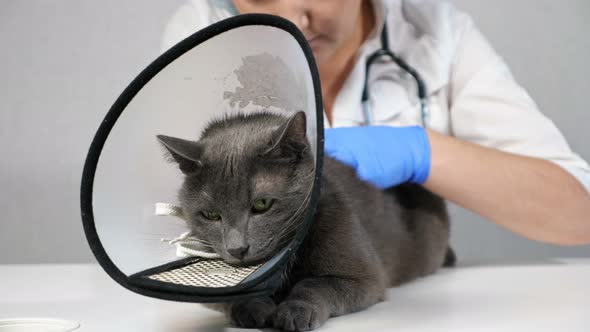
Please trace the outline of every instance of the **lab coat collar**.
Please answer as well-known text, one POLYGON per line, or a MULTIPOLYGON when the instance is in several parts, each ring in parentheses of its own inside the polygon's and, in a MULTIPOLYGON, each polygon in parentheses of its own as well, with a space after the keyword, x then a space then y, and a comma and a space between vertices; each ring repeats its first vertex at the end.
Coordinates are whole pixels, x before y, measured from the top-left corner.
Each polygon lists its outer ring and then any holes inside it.
MULTIPOLYGON (((448 84, 450 77, 448 64, 452 62, 452 44, 442 42, 452 36, 448 14, 440 11, 440 6, 435 6, 423 1, 401 0, 373 0, 373 7, 375 11, 376 27, 361 47, 357 55, 355 65, 335 101, 333 111, 333 119, 334 125, 338 126, 338 122, 362 124, 365 120, 361 107, 361 100, 365 71, 365 63, 368 56, 381 47, 380 34, 386 20, 390 46, 393 52, 397 54, 405 60, 421 75, 427 86, 427 94, 432 95, 448 84)), ((407 77, 404 80, 404 87, 408 92, 409 97, 395 101, 388 112, 376 112, 372 117, 377 121, 392 117, 418 102, 415 84, 413 78, 407 77)), ((388 61, 384 66, 393 66, 397 69, 397 65, 388 61)), ((370 95, 373 80, 369 78, 369 91, 370 95)), ((372 67, 371 76, 376 75, 372 67)))

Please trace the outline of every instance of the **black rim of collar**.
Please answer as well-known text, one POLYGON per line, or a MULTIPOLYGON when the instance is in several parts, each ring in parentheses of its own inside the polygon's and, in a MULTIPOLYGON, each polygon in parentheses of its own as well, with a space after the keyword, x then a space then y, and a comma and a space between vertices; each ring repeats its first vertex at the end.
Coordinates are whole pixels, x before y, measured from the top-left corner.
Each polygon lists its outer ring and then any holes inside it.
POLYGON ((111 278, 124 287, 134 292, 147 296, 168 300, 188 302, 202 302, 223 301, 243 295, 257 293, 260 285, 271 280, 287 262, 303 241, 312 223, 319 197, 320 181, 323 162, 323 108, 319 76, 313 54, 304 36, 296 26, 287 20, 277 16, 265 14, 245 14, 231 17, 213 24, 191 35, 161 55, 140 73, 122 93, 111 107, 97 131, 88 151, 81 180, 81 213, 84 231, 91 250, 101 266, 111 278), (185 53, 200 44, 222 33, 237 28, 250 25, 267 26, 282 29, 294 37, 300 46, 307 60, 313 83, 316 103, 317 141, 316 173, 308 209, 304 221, 289 246, 291 252, 284 256, 273 266, 254 280, 231 287, 219 288, 192 287, 188 290, 184 287, 146 287, 135 284, 115 265, 106 252, 98 236, 93 215, 93 189, 95 173, 101 152, 108 137, 117 120, 137 93, 164 68, 185 53))

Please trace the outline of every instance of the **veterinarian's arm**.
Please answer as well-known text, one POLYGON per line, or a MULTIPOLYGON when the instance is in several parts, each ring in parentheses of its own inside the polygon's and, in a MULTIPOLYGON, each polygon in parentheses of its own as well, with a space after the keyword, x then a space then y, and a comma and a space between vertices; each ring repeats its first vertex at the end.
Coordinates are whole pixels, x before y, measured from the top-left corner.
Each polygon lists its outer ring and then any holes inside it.
POLYGON ((431 131, 428 132, 432 155, 430 175, 425 185, 434 192, 515 232, 532 239, 567 245, 590 243, 590 195, 587 190, 590 186, 590 169, 587 163, 571 151, 564 137, 551 120, 542 114, 530 96, 514 79, 508 67, 470 20, 467 20, 457 50, 453 65, 450 86, 450 118, 452 137, 439 135, 431 131))
POLYGON ((590 243, 590 194, 575 178, 557 165, 545 160, 516 155, 484 147, 430 131, 427 131, 431 147, 431 165, 430 174, 424 185, 430 190, 451 201, 526 237, 541 241, 566 245, 590 243))

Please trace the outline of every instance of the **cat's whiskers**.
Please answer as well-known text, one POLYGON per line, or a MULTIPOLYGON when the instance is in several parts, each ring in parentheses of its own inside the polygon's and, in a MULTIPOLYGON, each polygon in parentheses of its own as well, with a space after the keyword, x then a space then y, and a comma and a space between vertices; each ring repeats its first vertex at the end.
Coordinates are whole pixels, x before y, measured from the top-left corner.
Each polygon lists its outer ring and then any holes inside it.
POLYGON ((290 240, 291 238, 290 234, 298 228, 303 221, 301 217, 305 211, 308 205, 309 200, 311 196, 311 190, 306 196, 302 203, 291 218, 287 220, 285 227, 281 231, 278 235, 279 241, 279 246, 281 246, 285 243, 287 239, 290 240))

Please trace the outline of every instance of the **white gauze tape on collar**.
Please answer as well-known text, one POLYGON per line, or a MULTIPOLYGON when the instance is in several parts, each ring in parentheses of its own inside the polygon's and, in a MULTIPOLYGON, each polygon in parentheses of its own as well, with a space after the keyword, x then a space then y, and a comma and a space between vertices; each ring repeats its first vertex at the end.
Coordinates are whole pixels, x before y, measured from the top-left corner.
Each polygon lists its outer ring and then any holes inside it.
MULTIPOLYGON (((185 232, 178 237, 173 239, 162 238, 161 241, 176 246, 176 255, 181 258, 192 257, 200 257, 213 259, 222 257, 214 252, 209 244, 204 241, 192 236, 190 232, 185 232)), ((155 203, 155 214, 158 216, 175 216, 184 219, 184 215, 182 211, 182 208, 176 205, 168 203, 155 203)))

